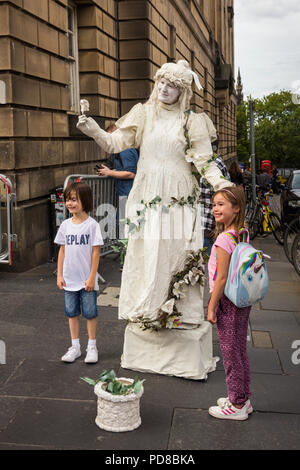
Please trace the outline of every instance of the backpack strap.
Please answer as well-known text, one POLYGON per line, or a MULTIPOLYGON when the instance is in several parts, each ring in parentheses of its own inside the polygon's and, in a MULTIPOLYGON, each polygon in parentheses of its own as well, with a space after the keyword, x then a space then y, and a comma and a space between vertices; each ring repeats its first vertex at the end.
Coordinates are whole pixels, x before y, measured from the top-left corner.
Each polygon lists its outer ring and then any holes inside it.
POLYGON ((236 247, 239 241, 239 238, 234 235, 234 234, 227 232, 224 233, 229 236, 234 243, 236 247))
POLYGON ((231 238, 235 245, 236 245, 240 242, 249 242, 249 233, 247 229, 243 227, 243 228, 240 229, 239 232, 238 236, 228 232, 226 232, 226 236, 227 235, 231 238))
POLYGON ((239 263, 240 259, 241 256, 244 251, 248 249, 248 246, 244 246, 246 247, 243 247, 239 254, 237 262, 233 273, 231 279, 231 283, 233 283, 234 277, 238 268, 239 263))
POLYGON ((240 229, 238 237, 239 242, 245 242, 249 243, 249 233, 247 229, 243 227, 244 228, 240 229))

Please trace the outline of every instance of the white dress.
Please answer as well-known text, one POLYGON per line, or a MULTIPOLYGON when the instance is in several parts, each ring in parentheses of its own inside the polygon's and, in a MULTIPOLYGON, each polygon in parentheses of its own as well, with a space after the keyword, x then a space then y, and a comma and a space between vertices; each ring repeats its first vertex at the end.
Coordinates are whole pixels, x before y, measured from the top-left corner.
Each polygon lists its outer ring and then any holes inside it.
POLYGON ((146 211, 145 222, 140 230, 129 233, 127 251, 123 270, 119 304, 119 318, 129 320, 125 334, 122 367, 140 371, 153 372, 195 379, 205 379, 208 373, 215 369, 215 359, 212 354, 212 331, 210 323, 204 320, 203 303, 203 288, 198 284, 189 288, 185 298, 176 301, 177 310, 182 314, 180 327, 155 331, 143 330, 137 320, 155 321, 161 313, 161 308, 166 302, 172 276, 183 269, 188 250, 202 248, 201 214, 198 209, 176 204, 167 211, 162 210, 162 206, 168 206, 174 197, 178 200, 192 195, 193 189, 198 187, 197 181, 192 172, 192 162, 199 171, 205 169, 205 177, 216 190, 228 185, 217 167, 212 160, 211 135, 216 133, 212 123, 204 113, 198 114, 190 113, 187 123, 190 145, 190 149, 186 151, 186 141, 183 126, 186 121, 180 115, 178 105, 165 105, 160 103, 157 109, 151 104, 138 104, 126 115, 117 122, 118 130, 111 134, 101 131, 95 140, 107 152, 116 153, 130 147, 141 148, 135 180, 126 205, 126 217, 135 223, 139 219, 137 211, 143 207, 142 200, 145 204, 159 196, 161 199, 160 204, 146 211))

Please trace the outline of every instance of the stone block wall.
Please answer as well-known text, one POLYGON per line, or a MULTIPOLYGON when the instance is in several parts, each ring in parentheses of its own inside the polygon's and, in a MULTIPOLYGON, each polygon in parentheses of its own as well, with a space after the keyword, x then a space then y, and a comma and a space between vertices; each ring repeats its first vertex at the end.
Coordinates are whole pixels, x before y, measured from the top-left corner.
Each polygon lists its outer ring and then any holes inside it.
POLYGON ((77 23, 76 35, 78 50, 78 86, 81 97, 90 101, 90 114, 101 121, 105 126, 127 112, 137 101, 145 102, 151 93, 155 71, 167 60, 185 59, 190 62, 204 88, 200 93, 195 87, 192 108, 196 112, 206 111, 219 131, 221 155, 228 161, 236 157, 235 90, 216 89, 216 63, 233 65, 233 25, 230 13, 233 0, 4 0, 0 0, 0 80, 5 89, 5 96, 0 95, 0 171, 11 178, 17 195, 17 206, 15 210, 15 230, 20 241, 14 257, 16 269, 27 269, 46 261, 49 256, 49 192, 62 184, 68 175, 94 173, 95 161, 105 158, 105 153, 92 141, 76 130, 75 126, 79 110, 71 107, 70 78, 71 59, 69 55, 70 40, 68 7, 75 7, 77 23))

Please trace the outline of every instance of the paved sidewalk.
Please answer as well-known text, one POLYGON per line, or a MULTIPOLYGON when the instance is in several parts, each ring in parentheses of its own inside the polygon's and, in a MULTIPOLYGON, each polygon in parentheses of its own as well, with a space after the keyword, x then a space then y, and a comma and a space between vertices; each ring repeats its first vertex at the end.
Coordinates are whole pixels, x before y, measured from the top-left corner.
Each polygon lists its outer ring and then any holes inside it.
MULTIPOLYGON (((136 373, 119 368, 125 322, 117 320, 117 299, 120 282, 119 264, 112 255, 101 260, 101 274, 108 281, 100 298, 98 341, 100 360, 97 365, 88 365, 83 362, 87 340, 84 322, 81 335, 82 357, 73 364, 61 363, 60 358, 69 346, 68 326, 63 313, 63 294, 57 290, 53 264, 47 264, 22 274, 0 272, 0 339, 6 343, 6 365, 0 365, 0 449, 74 449, 141 450, 264 449, 300 449, 300 365, 293 364, 292 354, 295 362, 300 362, 300 279, 286 259, 282 248, 270 237, 256 240, 255 245, 273 257, 269 264, 270 288, 267 297, 252 312, 250 318, 251 335, 248 347, 251 366, 252 400, 255 411, 246 422, 228 422, 213 419, 207 411, 225 392, 224 369, 220 360, 216 372, 210 374, 206 382, 149 374, 138 374, 146 380, 141 405, 142 425, 135 431, 123 433, 111 433, 99 429, 94 422, 96 415, 96 398, 92 387, 80 380, 81 376, 95 377, 106 368, 114 368, 119 376, 134 377, 136 373), (297 349, 292 349, 292 344, 297 340, 297 349)), ((214 353, 221 356, 216 333, 214 329, 214 353)))

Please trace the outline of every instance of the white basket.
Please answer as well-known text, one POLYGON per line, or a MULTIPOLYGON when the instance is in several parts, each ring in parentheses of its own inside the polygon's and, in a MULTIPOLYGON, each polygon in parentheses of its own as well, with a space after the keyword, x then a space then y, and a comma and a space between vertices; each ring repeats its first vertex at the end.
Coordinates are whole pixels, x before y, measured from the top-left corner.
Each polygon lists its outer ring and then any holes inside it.
MULTIPOLYGON (((95 385, 94 390, 95 394, 98 396, 97 415, 95 422, 103 430, 115 432, 124 432, 133 430, 140 426, 141 422, 140 413, 140 398, 144 392, 143 385, 138 394, 132 393, 125 395, 114 395, 108 392, 103 389, 103 382, 100 382, 95 385)), ((133 383, 133 379, 127 378, 120 378, 116 379, 119 380, 126 384, 133 383)))

